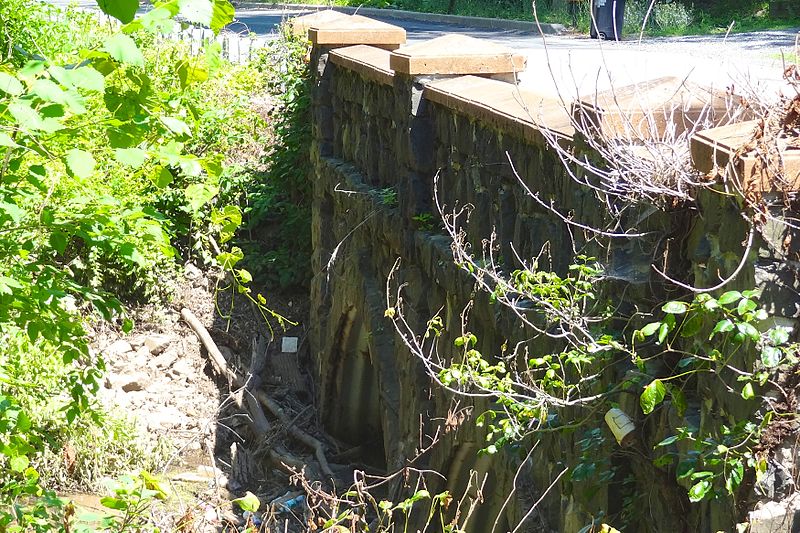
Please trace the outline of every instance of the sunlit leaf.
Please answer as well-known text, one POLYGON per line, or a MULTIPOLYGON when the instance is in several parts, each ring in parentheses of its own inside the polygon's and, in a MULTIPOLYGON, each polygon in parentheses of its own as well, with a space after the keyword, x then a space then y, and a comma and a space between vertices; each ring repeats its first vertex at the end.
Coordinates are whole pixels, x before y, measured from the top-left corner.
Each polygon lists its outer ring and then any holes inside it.
POLYGON ((233 21, 234 12, 234 8, 228 0, 179 0, 180 10, 180 14, 191 22, 201 24, 208 27, 216 33, 233 21))
POLYGON ((114 150, 115 158, 122 164, 135 168, 139 168, 147 160, 148 156, 146 151, 136 148, 119 148, 114 150))
POLYGON ((107 38, 104 44, 104 48, 112 58, 122 63, 134 66, 144 66, 144 58, 140 50, 132 38, 123 34, 119 33, 107 38))
POLYGON ((4 72, 0 72, 0 90, 12 96, 18 96, 24 92, 24 87, 20 81, 16 78, 4 72))
POLYGON ((139 5, 138 0, 96 0, 98 5, 103 12, 119 20, 124 24, 131 22, 134 18, 139 5))
POLYGON ((666 313, 675 314, 681 314, 685 313, 688 309, 688 305, 686 303, 678 301, 670 301, 662 306, 662 311, 666 313))
POLYGON ((658 379, 654 379, 651 383, 646 386, 640 397, 640 404, 644 414, 648 414, 652 413, 656 406, 660 404, 664 400, 666 392, 666 386, 658 379))
POLYGON ((253 513, 257 512, 261 504, 259 498, 251 492, 247 491, 243 497, 232 500, 232 503, 237 504, 242 511, 248 511, 253 513))
POLYGON ((85 179, 91 176, 95 168, 96 164, 94 157, 90 153, 80 149, 71 149, 66 154, 66 163, 67 167, 72 173, 72 174, 81 179, 85 179))

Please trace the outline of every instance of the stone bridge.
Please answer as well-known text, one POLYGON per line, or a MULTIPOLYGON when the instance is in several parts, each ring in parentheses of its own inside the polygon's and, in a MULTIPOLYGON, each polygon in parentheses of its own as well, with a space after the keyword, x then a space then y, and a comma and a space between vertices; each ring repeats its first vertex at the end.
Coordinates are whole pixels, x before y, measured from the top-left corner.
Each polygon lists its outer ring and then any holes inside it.
MULTIPOLYGON (((761 179, 755 158, 733 154, 749 137, 753 124, 727 126, 702 132, 691 141, 695 166, 702 171, 727 170, 716 191, 701 190, 691 207, 666 211, 646 201, 627 210, 622 218, 643 235, 635 238, 595 239, 574 224, 605 228, 613 216, 590 187, 578 183, 583 171, 562 161, 555 144, 580 157, 587 154, 574 118, 579 110, 611 139, 640 123, 644 112, 670 110, 655 128, 677 127, 716 97, 699 104, 680 91, 680 80, 657 80, 635 90, 619 88, 613 97, 598 95, 573 103, 549 99, 514 83, 515 74, 525 67, 523 58, 498 45, 453 34, 403 48, 404 30, 368 18, 323 12, 293 20, 296 31, 306 32, 312 43, 313 93, 313 279, 311 293, 311 346, 320 413, 330 434, 361 450, 364 460, 380 470, 393 471, 409 464, 438 432, 438 443, 414 464, 439 471, 448 479, 439 488, 463 493, 473 471, 489 476, 483 489, 484 503, 466 525, 469 532, 510 531, 521 522, 532 501, 542 502, 517 531, 579 531, 603 511, 613 516, 627 506, 613 486, 589 495, 578 482, 560 474, 579 459, 581 432, 546 434, 521 471, 518 495, 504 504, 523 456, 514 448, 491 455, 477 453, 486 446, 485 430, 476 426, 473 418, 489 405, 487 399, 459 400, 433 383, 421 361, 408 350, 386 315, 387 278, 399 257, 395 283, 404 283, 405 319, 421 332, 434 313, 443 319, 442 346, 450 346, 462 330, 461 311, 473 301, 468 327, 478 334, 482 353, 498 353, 505 341, 526 339, 518 321, 476 290, 473 278, 454 264, 450 239, 442 232, 434 195, 435 176, 441 204, 474 206, 464 230, 476 249, 494 232, 500 261, 509 266, 548 250, 553 271, 563 272, 580 252, 599 258, 611 291, 623 294, 628 305, 650 311, 660 302, 682 295, 650 266, 659 257, 659 269, 696 286, 710 287, 739 267, 749 230, 737 195, 725 193, 727 187, 769 195, 771 184, 761 179)), ((689 504, 683 488, 646 458, 621 454, 614 459, 646 496, 647 520, 638 531, 732 531, 735 518, 733 510, 717 503, 689 504)), ((763 288, 763 305, 779 320, 793 326, 800 314, 797 241, 785 227, 768 223, 756 238, 730 288, 763 288)), ((731 413, 749 417, 760 406, 719 390, 720 384, 709 377, 690 392, 687 415, 702 424, 731 413)), ((652 440, 677 411, 671 407, 643 421, 637 395, 619 398, 619 404, 652 440)), ((786 175, 792 190, 800 183, 797 160, 786 157, 786 175)))

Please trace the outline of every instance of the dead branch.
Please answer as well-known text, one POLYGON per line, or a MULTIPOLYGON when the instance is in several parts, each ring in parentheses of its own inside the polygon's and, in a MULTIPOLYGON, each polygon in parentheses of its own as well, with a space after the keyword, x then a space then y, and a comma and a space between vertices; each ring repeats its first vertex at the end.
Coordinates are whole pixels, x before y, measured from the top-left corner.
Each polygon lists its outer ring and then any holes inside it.
MULTIPOLYGON (((217 373, 227 379, 231 388, 247 388, 247 382, 242 378, 230 367, 203 324, 199 320, 189 309, 183 308, 181 312, 181 317, 191 327, 203 344, 207 351, 217 373)), ((287 427, 288 433, 295 439, 313 450, 322 470, 325 475, 335 478, 326 458, 323 445, 320 441, 299 428, 291 425, 291 421, 279 404, 267 396, 263 390, 254 390, 251 394, 283 424, 287 427)))

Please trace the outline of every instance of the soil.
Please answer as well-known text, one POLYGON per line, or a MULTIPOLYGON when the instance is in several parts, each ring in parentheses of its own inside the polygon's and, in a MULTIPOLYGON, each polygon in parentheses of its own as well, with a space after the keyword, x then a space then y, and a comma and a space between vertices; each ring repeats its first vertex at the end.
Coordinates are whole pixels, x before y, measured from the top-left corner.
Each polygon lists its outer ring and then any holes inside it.
MULTIPOLYGON (((270 451, 278 449, 284 455, 308 465, 308 473, 319 472, 311 450, 287 438, 285 429, 275 422, 269 440, 253 438, 248 415, 238 408, 226 381, 216 376, 206 351, 195 332, 181 319, 181 309, 189 309, 204 324, 230 366, 242 375, 248 370, 255 339, 262 335, 267 341, 267 368, 261 377, 261 389, 280 405, 295 426, 327 443, 317 426, 309 379, 301 368, 308 351, 303 323, 307 314, 306 294, 272 294, 267 303, 270 309, 296 323, 284 331, 274 323, 268 326, 252 304, 240 295, 234 295, 217 273, 207 274, 188 264, 183 277, 171 288, 172 298, 170 304, 142 306, 134 311, 136 328, 127 335, 109 329, 95 332, 93 349, 104 355, 108 371, 99 398, 108 413, 132 417, 141 432, 168 450, 155 474, 167 482, 173 497, 152 508, 153 517, 162 531, 191 531, 235 531, 244 527, 246 519, 231 500, 251 492, 259 497, 263 513, 254 517, 281 527, 280 531, 306 530, 301 515, 271 513, 269 504, 293 489, 286 466, 269 462, 270 451), (230 315, 228 320, 221 316, 220 309, 230 315)), ((74 495, 78 505, 97 511, 97 498, 91 495, 74 495)))

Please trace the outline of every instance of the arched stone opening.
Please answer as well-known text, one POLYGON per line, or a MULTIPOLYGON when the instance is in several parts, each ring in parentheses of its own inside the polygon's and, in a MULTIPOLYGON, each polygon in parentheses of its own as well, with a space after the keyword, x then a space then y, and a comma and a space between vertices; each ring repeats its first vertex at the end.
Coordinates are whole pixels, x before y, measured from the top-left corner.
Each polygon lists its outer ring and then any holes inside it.
POLYGON ((338 344, 334 347, 333 362, 328 378, 325 420, 327 430, 336 438, 345 443, 361 449, 359 455, 363 461, 369 465, 382 470, 386 470, 386 458, 382 420, 382 406, 379 377, 370 347, 370 334, 356 308, 352 306, 342 315, 337 332, 338 344))

